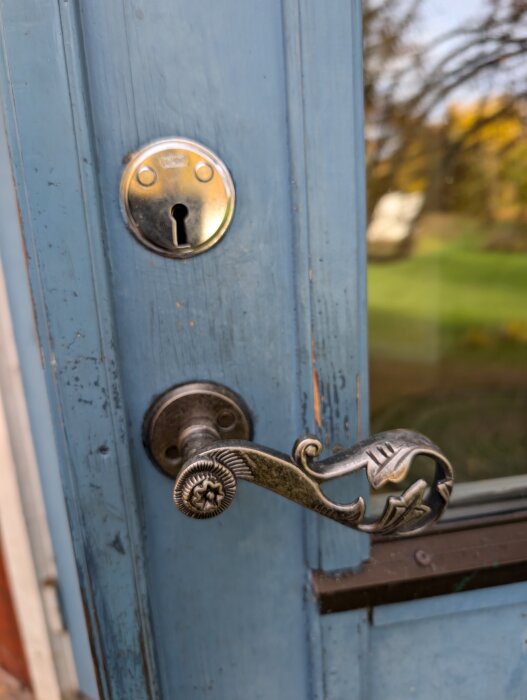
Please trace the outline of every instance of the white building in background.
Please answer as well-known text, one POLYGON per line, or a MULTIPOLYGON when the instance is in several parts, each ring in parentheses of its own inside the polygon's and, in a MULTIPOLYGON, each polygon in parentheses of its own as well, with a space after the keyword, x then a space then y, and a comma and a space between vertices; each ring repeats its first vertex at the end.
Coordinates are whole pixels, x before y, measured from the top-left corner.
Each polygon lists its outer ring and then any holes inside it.
POLYGON ((415 224, 424 204, 424 194, 420 192, 411 193, 391 192, 382 196, 376 205, 367 231, 368 253, 371 257, 393 257, 405 253, 409 244, 415 224))

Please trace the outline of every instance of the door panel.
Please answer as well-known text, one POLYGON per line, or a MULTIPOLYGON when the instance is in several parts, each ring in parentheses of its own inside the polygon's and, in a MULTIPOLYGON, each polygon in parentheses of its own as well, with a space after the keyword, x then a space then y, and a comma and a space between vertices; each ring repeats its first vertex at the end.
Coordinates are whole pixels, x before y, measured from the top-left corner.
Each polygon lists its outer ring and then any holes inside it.
POLYGON ((363 698, 369 700, 399 700, 403 698, 446 700, 496 699, 519 700, 524 697, 527 679, 526 649, 527 585, 520 583, 506 586, 379 607, 372 613, 370 625, 363 610, 323 616, 323 644, 326 656, 326 693, 331 700, 346 700, 350 698, 363 698), (358 663, 361 672, 350 660, 349 649, 358 663))
POLYGON ((231 31, 225 21, 229 9, 217 3, 154 3, 120 6, 101 2, 84 5, 82 19, 92 104, 102 107, 94 110, 95 132, 104 144, 98 151, 102 177, 102 194, 111 264, 122 377, 138 484, 144 506, 145 543, 153 634, 165 696, 202 697, 207 691, 217 697, 269 697, 285 686, 298 699, 307 695, 306 648, 297 641, 304 637, 303 592, 305 581, 301 512, 283 501, 242 486, 236 503, 220 520, 196 524, 179 516, 171 500, 171 482, 155 470, 140 445, 143 416, 154 396, 176 383, 197 379, 217 380, 242 393, 254 409, 258 440, 287 447, 298 420, 295 368, 295 323, 292 305, 292 275, 287 155, 278 8, 240 6, 235 10, 236 26, 231 31), (174 134, 196 139, 217 151, 234 174, 238 202, 234 224, 219 247, 190 261, 165 260, 146 251, 125 231, 117 199, 122 155, 154 138, 174 134))
MULTIPOLYGON (((332 178, 341 158, 353 163, 353 153, 339 154, 337 139, 327 144, 327 120, 304 127, 310 140, 294 167, 303 168, 292 176, 289 139, 298 141, 303 114, 297 115, 288 132, 288 114, 296 108, 297 75, 288 89, 281 4, 141 3, 120 8, 102 2, 83 5, 82 22, 95 132, 105 145, 98 149, 125 399, 145 513, 146 551, 154 636, 169 695, 179 689, 185 697, 200 697, 212 682, 216 696, 247 697, 249 682, 253 696, 268 697, 287 687, 292 698, 307 696, 305 629, 303 593, 306 578, 302 512, 289 504, 250 488, 242 488, 237 505, 220 520, 202 525, 184 521, 174 510, 167 480, 151 468, 139 442, 143 415, 154 395, 176 383, 203 378, 222 382, 241 393, 254 411, 257 441, 287 450, 307 421, 313 429, 310 396, 303 396, 316 370, 325 402, 319 409, 329 441, 348 441, 356 431, 355 408, 358 351, 352 351, 357 335, 355 278, 347 260, 356 261, 357 242, 351 226, 360 216, 342 226, 352 180, 332 178), (125 232, 117 201, 121 159, 124 153, 156 137, 175 133, 204 142, 218 152, 234 174, 238 201, 234 222, 223 243, 208 254, 180 264, 147 253, 125 232), (294 221, 292 196, 302 197, 302 222, 294 221), (309 269, 321 290, 313 301, 309 288, 309 269), (326 186, 323 199, 315 193, 325 181, 335 187, 335 194, 326 186), (308 222, 304 189, 314 210, 308 222), (317 338, 307 315, 317 318, 317 338), (341 404, 332 416, 333 393, 341 404), (340 342, 327 343, 332 330, 340 342), (185 668, 184 678, 169 670, 185 668), (292 179, 303 195, 292 193, 292 179), (317 149, 325 152, 317 162, 317 149)), ((351 102, 341 106, 337 127, 354 111, 351 102)), ((310 50, 323 57, 324 36, 310 50)), ((300 21, 291 8, 286 8, 285 22, 300 21)), ((339 84, 326 88, 335 103, 339 84)), ((322 87, 321 75, 313 76, 314 87, 322 87)), ((351 18, 342 38, 349 41, 351 18)), ((332 525, 321 534, 340 532, 332 525)), ((289 40, 298 42, 298 26, 289 40)))
POLYGON ((147 459, 140 439, 143 416, 154 396, 171 385, 196 378, 219 381, 240 392, 253 410, 256 440, 287 452, 303 429, 317 430, 327 445, 350 444, 366 426, 363 181, 359 3, 336 3, 328 10, 314 2, 254 3, 227 2, 62 3, 3 0, 6 65, 4 84, 12 154, 30 258, 29 264, 63 464, 63 477, 103 697, 154 697, 305 698, 319 687, 318 619, 309 591, 308 567, 357 565, 367 550, 367 539, 308 514, 278 497, 242 484, 235 505, 217 521, 198 523, 183 519, 171 503, 171 484, 147 459), (119 180, 125 155, 151 139, 173 135, 195 138, 220 154, 235 177, 238 204, 233 224, 220 246, 190 261, 165 260, 141 247, 125 229, 118 203, 119 180))

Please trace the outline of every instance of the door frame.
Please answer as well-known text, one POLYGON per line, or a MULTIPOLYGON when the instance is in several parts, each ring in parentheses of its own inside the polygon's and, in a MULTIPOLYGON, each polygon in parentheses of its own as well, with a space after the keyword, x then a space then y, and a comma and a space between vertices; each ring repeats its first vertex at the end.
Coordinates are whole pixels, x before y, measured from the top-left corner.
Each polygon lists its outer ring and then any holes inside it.
MULTIPOLYGON (((102 348, 90 378, 107 387, 110 418, 99 426, 99 445, 115 445, 121 470, 109 478, 107 469, 81 484, 72 465, 76 464, 75 450, 67 436, 76 434, 63 412, 61 367, 56 359, 63 342, 48 313, 34 240, 34 230, 26 176, 34 152, 38 156, 41 144, 52 145, 56 161, 48 166, 61 168, 72 189, 83 193, 86 199, 96 200, 96 185, 91 169, 90 128, 81 79, 83 72, 75 8, 70 5, 35 1, 0 6, 1 57, 0 64, 0 92, 3 98, 0 119, 0 160, 2 167, 0 247, 31 428, 61 587, 61 602, 66 613, 80 688, 91 697, 158 697, 150 643, 149 624, 141 559, 127 541, 138 541, 140 528, 134 499, 118 375, 108 367, 115 363, 114 342, 106 283, 106 260, 89 212, 79 206, 84 255, 79 283, 92 293, 86 305, 87 324, 102 348), (34 124, 21 124, 20 109, 16 102, 14 69, 27 75, 27 84, 37 84, 39 67, 53 75, 54 96, 33 90, 30 96, 41 116, 46 113, 49 121, 40 119, 34 124), (96 536, 82 523, 88 512, 94 511, 93 490, 122 496, 113 502, 113 512, 96 536), (121 615, 112 585, 116 579, 132 583, 135 605, 125 605, 121 615), (130 673, 124 673, 119 655, 130 660, 130 673), (31 130, 35 138, 23 141, 24 126, 31 130), (62 36, 63 42, 59 51, 50 36, 62 36), (19 35, 26 36, 26 46, 17 45, 19 35), (122 554, 120 542, 126 544, 126 554, 122 554), (108 691, 113 678, 115 694, 108 691)), ((41 207, 52 206, 45 194, 31 191, 31 197, 41 197, 41 207)), ((41 667, 41 682, 54 683, 41 667)), ((76 257, 80 251, 72 240, 71 256, 76 257)))
POLYGON ((4 113, 0 110, 0 298, 0 336, 3 342, 0 357, 0 421, 4 438, 1 442, 3 476, 2 481, 1 536, 13 600, 35 697, 49 700, 62 694, 82 693, 91 698, 98 697, 98 693, 61 481, 57 451, 53 433, 53 418, 48 398, 31 289, 29 284, 27 256, 4 113))
POLYGON ((69 638, 61 617, 58 603, 57 574, 33 446, 32 434, 28 418, 1 264, 0 266, 0 336, 3 340, 0 360, 0 542, 15 616, 33 692, 37 700, 60 700, 62 691, 76 691, 78 687, 69 638), (61 685, 61 677, 69 681, 61 685))

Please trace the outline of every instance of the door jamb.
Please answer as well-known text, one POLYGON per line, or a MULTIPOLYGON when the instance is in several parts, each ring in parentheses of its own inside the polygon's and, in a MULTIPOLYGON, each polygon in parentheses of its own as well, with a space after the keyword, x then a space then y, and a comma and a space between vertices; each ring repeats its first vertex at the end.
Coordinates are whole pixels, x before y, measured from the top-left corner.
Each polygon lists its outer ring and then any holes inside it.
POLYGON ((3 340, 0 360, 0 538, 14 607, 34 694, 37 700, 59 700, 67 694, 78 694, 79 690, 70 636, 65 626, 60 605, 58 576, 40 480, 22 380, 21 371, 8 302, 3 270, 0 265, 0 336, 3 340))

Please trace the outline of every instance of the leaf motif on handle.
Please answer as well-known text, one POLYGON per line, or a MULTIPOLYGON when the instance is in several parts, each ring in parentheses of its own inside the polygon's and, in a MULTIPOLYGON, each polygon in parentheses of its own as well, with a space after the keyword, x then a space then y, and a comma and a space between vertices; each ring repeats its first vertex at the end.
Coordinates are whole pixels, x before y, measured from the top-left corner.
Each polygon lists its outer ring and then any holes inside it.
POLYGON ((378 534, 389 534, 406 529, 412 524, 416 524, 423 518, 429 515, 431 511, 430 507, 424 503, 427 486, 426 480, 419 480, 414 483, 399 496, 393 496, 389 497, 383 512, 379 520, 369 525, 362 525, 361 529, 378 534))
POLYGON ((409 470, 416 448, 405 446, 395 448, 390 442, 386 441, 372 446, 366 453, 368 457, 367 471, 368 479, 374 489, 378 489, 388 482, 399 482, 405 477, 409 470))

